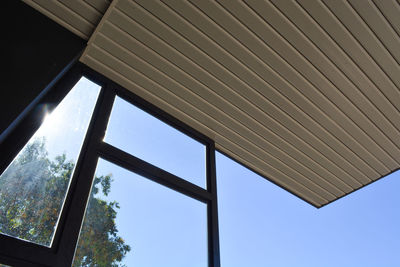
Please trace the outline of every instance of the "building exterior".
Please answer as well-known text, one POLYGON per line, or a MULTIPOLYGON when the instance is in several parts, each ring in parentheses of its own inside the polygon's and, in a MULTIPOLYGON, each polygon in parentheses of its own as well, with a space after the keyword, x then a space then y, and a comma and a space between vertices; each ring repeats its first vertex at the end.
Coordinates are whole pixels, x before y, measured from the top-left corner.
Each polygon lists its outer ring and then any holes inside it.
POLYGON ((1 97, 0 146, 2 153, 0 168, 3 173, 41 125, 47 112, 57 107, 83 76, 99 86, 99 90, 76 161, 76 168, 69 181, 50 243, 46 246, 21 236, 1 235, 0 243, 3 248, 0 258, 4 263, 19 266, 71 266, 98 159, 104 159, 206 204, 208 237, 208 266, 220 266, 215 161, 215 150, 219 151, 317 208, 322 207, 397 170, 400 164, 400 82, 399 78, 400 6, 396 1, 270 1, 175 2, 115 0, 111 1, 6 1, 8 30, 7 28, 5 86, 1 97), (105 134, 116 99, 121 99, 140 108, 187 135, 204 146, 206 185, 202 186, 105 141, 105 134))

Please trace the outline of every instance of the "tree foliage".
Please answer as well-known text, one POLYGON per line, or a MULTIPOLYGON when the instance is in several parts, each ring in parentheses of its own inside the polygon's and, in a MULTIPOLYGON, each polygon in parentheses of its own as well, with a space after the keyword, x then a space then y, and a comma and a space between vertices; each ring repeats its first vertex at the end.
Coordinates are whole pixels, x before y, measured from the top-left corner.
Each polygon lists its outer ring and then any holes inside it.
MULTIPOLYGON (((57 156, 54 160, 49 160, 45 145, 45 139, 40 139, 28 144, 20 154, 0 177, 0 232, 15 237, 43 245, 49 246, 52 239, 74 167, 74 163, 67 160, 65 154, 57 156)), ((119 206, 117 202, 109 202, 100 198, 101 194, 105 196, 109 194, 111 187, 112 175, 95 176, 86 213, 86 218, 82 227, 73 266, 118 266, 130 248, 119 235, 115 222, 119 206)))
POLYGON ((96 197, 99 192, 99 185, 101 185, 102 192, 106 197, 110 191, 111 181, 111 175, 106 176, 95 177, 94 183, 86 213, 86 217, 82 227, 81 234, 75 257, 74 266, 95 266, 104 267, 108 266, 116 267, 123 258, 126 253, 130 251, 130 246, 125 244, 124 240, 119 236, 117 235, 118 231, 115 224, 115 219, 117 214, 116 209, 120 209, 117 202, 108 202, 96 197))

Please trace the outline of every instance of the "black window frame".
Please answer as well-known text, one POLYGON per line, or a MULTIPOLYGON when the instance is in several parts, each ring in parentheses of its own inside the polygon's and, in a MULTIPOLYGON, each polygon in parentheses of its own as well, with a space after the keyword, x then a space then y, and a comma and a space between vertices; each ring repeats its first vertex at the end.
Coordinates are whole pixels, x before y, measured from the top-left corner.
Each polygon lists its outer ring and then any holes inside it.
POLYGON ((39 107, 46 104, 52 111, 78 81, 82 76, 101 86, 100 92, 76 165, 54 237, 51 247, 47 247, 2 234, 0 234, 0 263, 16 266, 71 266, 79 236, 80 231, 97 164, 99 158, 103 159, 188 196, 203 202, 207 204, 208 267, 220 267, 216 178, 215 145, 214 141, 145 100, 81 63, 76 62, 59 76, 50 90, 39 100, 35 106, 0 143, 0 173, 3 172, 40 126, 46 114, 39 107), (117 96, 148 113, 206 146, 206 189, 198 186, 113 146, 103 141, 114 102, 115 96, 117 96))

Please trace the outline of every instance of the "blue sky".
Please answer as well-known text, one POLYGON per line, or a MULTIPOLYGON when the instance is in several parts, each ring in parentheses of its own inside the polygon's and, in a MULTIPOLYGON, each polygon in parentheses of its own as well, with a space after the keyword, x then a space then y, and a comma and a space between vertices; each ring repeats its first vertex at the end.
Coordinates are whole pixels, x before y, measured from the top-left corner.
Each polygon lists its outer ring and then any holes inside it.
POLYGON ((222 266, 234 267, 239 266, 280 266, 335 267, 400 266, 400 195, 397 191, 400 187, 400 172, 395 173, 330 204, 320 209, 315 208, 218 153, 217 158, 217 170, 219 202, 220 237, 222 266))
MULTIPOLYGON (((219 211, 221 261, 223 267, 264 266, 305 266, 310 267, 353 266, 400 266, 400 193, 400 172, 395 173, 322 208, 317 209, 224 156, 218 153, 216 158, 219 211)), ((165 267, 207 266, 207 250, 206 205, 100 159, 97 170, 98 175, 112 174, 114 179, 108 200, 119 202, 121 207, 116 220, 119 233, 133 249, 125 258, 126 266, 165 267)), ((203 145, 153 118, 139 109, 118 98, 110 119, 105 141, 200 186, 205 187, 205 149, 203 145)), ((50 157, 66 152, 68 158, 76 159, 99 88, 84 78, 68 96, 61 107, 45 120, 43 127, 35 136, 46 135, 50 157), (76 121, 78 117, 86 118, 81 122, 76 121)))

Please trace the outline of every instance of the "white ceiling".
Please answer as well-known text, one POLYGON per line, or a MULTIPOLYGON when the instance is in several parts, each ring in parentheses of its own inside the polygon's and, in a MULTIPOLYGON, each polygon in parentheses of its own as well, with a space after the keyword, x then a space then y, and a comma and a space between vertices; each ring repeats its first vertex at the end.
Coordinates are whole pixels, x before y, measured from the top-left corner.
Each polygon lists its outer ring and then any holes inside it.
POLYGON ((386 175, 400 167, 400 4, 394 0, 350 1, 329 0, 325 1, 298 0, 250 1, 184 1, 114 0, 111 5, 106 0, 64 1, 35 0, 26 2, 78 35, 89 40, 81 61, 206 135, 215 140, 218 149, 317 207, 322 206, 386 175))

